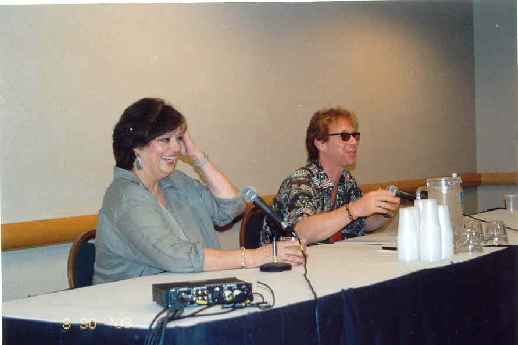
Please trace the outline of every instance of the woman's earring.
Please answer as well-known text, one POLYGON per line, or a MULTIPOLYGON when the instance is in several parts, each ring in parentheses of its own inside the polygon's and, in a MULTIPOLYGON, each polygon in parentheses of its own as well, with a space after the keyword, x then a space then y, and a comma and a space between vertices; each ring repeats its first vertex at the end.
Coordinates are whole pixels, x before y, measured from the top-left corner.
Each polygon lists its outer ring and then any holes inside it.
POLYGON ((137 153, 135 160, 134 159, 134 164, 137 170, 142 170, 143 168, 143 162, 140 156, 137 153))

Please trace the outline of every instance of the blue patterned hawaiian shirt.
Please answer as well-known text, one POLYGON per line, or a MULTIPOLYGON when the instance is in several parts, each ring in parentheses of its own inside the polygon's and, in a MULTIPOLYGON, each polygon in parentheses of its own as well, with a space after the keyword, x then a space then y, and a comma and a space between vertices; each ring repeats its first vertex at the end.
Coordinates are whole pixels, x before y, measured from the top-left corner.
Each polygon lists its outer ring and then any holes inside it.
MULTIPOLYGON (((307 165, 298 169, 283 181, 276 196, 273 201, 273 210, 280 216, 281 220, 290 226, 294 226, 303 216, 309 216, 325 212, 329 212, 361 197, 362 193, 356 181, 349 171, 344 170, 339 180, 335 203, 332 202, 332 193, 334 185, 318 162, 312 162, 307 165)), ((364 235, 365 229, 365 218, 361 217, 348 224, 341 231, 342 239, 364 235)), ((265 221, 261 233, 261 243, 270 243, 272 234, 269 223, 265 221)))

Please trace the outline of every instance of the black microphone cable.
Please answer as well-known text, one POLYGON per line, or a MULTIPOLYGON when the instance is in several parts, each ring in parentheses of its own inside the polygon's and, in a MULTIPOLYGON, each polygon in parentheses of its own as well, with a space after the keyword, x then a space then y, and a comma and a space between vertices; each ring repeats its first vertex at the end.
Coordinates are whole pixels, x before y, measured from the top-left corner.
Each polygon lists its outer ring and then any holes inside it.
POLYGON ((182 314, 184 310, 184 306, 180 306, 173 308, 165 308, 160 311, 155 317, 150 324, 149 328, 149 332, 146 337, 144 345, 163 345, 165 334, 166 329, 169 322, 177 318, 182 314), (165 313, 164 317, 162 315, 165 313))
POLYGON ((306 252, 301 240, 297 233, 293 230, 292 232, 297 240, 302 251, 302 254, 304 258, 304 271, 303 276, 313 296, 315 302, 314 313, 314 320, 316 329, 317 337, 317 344, 321 343, 319 316, 318 297, 312 283, 309 278, 307 274, 308 273, 307 266, 307 261, 308 261, 306 252))
POLYGON ((266 203, 258 194, 254 187, 245 187, 241 192, 241 197, 247 202, 251 202, 263 210, 268 217, 286 233, 291 233, 295 238, 297 240, 302 252, 304 259, 304 272, 303 276, 313 296, 315 303, 315 309, 314 313, 318 344, 320 344, 321 340, 319 322, 319 317, 318 298, 314 288, 307 274, 307 256, 304 247, 300 238, 294 229, 281 220, 266 203))
POLYGON ((275 294, 272 288, 267 284, 263 282, 259 281, 257 281, 257 283, 266 288, 269 292, 272 298, 272 302, 270 303, 265 302, 264 296, 257 292, 253 293, 258 295, 262 298, 262 302, 257 303, 257 307, 262 310, 274 308, 276 300, 275 299, 275 294))
POLYGON ((253 303, 248 303, 244 304, 240 302, 228 305, 220 305, 225 310, 211 313, 201 313, 203 312, 217 305, 218 304, 207 305, 188 314, 182 315, 188 303, 184 302, 177 306, 169 308, 164 308, 154 317, 149 326, 148 330, 149 332, 145 339, 144 345, 163 345, 168 322, 194 317, 213 316, 227 314, 239 309, 250 308, 257 308, 260 310, 265 310, 273 308, 275 304, 275 295, 273 289, 265 283, 257 281, 258 284, 267 288, 272 298, 272 302, 268 303, 262 294, 254 291, 253 294, 261 297, 261 301, 253 303))

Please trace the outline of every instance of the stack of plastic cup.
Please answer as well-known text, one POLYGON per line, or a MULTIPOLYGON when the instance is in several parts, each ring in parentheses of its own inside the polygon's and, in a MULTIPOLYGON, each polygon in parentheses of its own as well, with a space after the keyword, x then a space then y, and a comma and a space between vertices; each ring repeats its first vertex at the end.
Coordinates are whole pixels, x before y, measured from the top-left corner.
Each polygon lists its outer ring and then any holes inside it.
POLYGON ((419 237, 418 214, 417 208, 413 207, 408 207, 406 208, 401 208, 399 212, 398 235, 398 257, 400 261, 406 262, 410 262, 419 260, 419 237))
POLYGON ((454 255, 454 232, 448 207, 444 205, 438 205, 436 199, 421 199, 415 201, 414 207, 400 208, 399 213, 398 236, 398 257, 400 261, 405 262, 419 261, 432 262, 449 259, 454 255))

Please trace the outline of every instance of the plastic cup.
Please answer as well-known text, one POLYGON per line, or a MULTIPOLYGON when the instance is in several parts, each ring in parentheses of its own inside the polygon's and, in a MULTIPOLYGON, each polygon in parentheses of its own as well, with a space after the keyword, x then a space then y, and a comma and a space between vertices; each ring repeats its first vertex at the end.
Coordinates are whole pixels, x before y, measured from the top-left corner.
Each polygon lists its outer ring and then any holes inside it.
POLYGON ((509 212, 518 212, 518 194, 505 194, 504 196, 505 200, 506 208, 509 212))
POLYGON ((417 222, 416 223, 418 210, 414 207, 408 207, 404 208, 400 208, 399 212, 398 233, 398 257, 401 262, 408 262, 419 260, 419 228, 417 222))

